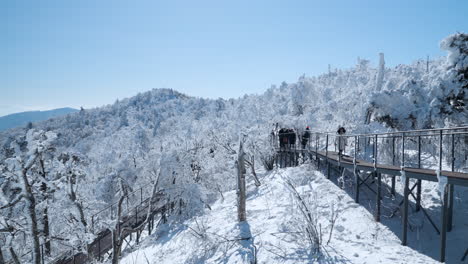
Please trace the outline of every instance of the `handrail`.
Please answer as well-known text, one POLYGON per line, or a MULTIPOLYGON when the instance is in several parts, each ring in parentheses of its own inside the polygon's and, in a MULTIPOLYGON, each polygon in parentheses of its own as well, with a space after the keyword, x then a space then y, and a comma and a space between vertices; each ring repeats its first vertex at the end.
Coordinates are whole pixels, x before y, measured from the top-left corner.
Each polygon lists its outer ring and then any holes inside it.
MULTIPOLYGON (((408 137, 412 137, 413 135, 409 135, 407 135, 412 133, 431 132, 447 131, 458 130, 462 130, 467 129, 468 131, 468 126, 463 126, 461 127, 444 128, 424 129, 414 130, 396 131, 390 132, 374 133, 354 134, 338 135, 335 133, 330 132, 312 131, 308 131, 312 134, 317 134, 337 136, 348 137, 353 137, 357 136, 362 137, 372 137, 376 135, 378 136, 381 135, 400 135, 403 133, 408 137)), ((444 133, 443 135, 461 134, 465 134, 467 132, 455 132, 451 133, 444 133)), ((283 132, 285 133, 280 133, 283 135, 297 134, 297 132, 283 132)), ((432 136, 435 134, 429 134, 426 136, 432 136)), ((418 136, 420 135, 415 135, 413 136, 418 136)))

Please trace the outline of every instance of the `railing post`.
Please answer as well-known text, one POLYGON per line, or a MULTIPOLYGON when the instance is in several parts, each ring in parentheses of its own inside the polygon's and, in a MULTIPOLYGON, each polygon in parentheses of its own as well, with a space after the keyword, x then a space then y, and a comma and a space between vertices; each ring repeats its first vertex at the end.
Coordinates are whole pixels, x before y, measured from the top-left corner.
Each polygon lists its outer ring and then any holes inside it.
POLYGON ((405 154, 404 156, 405 152, 405 134, 403 131, 402 136, 402 151, 401 166, 402 170, 405 166, 405 154))
POLYGON ((317 132, 316 137, 316 157, 317 165, 317 169, 320 169, 320 161, 318 155, 318 147, 319 139, 319 135, 317 132))
POLYGON ((376 133, 374 141, 374 149, 375 147, 374 154, 374 176, 378 177, 377 178, 377 194, 376 209, 376 213, 375 220, 378 222, 380 222, 381 209, 381 173, 378 173, 377 170, 378 141, 378 136, 376 133))
POLYGON ((439 147, 439 170, 441 174, 442 171, 442 165, 443 149, 443 132, 444 131, 440 130, 439 147))
MULTIPOLYGON (((454 186, 453 184, 449 184, 448 188, 448 218, 447 222, 448 226, 447 225, 447 230, 449 233, 452 229, 453 219, 453 212, 454 186)), ((451 171, 454 172, 455 170, 455 134, 451 134, 451 144, 452 142, 451 149, 451 159, 452 157, 451 166, 451 171)))
POLYGON ((326 149, 325 147, 326 154, 327 159, 328 157, 328 148, 329 136, 327 133, 326 138, 326 149))
POLYGON ((421 135, 418 135, 418 168, 421 168, 421 135))
POLYGON ((355 136, 354 141, 355 141, 354 156, 353 164, 355 165, 356 164, 357 154, 357 148, 358 142, 359 144, 358 138, 359 137, 355 136))
POLYGON ((377 135, 374 136, 373 152, 373 161, 374 169, 375 171, 377 160, 377 135))
POLYGON ((136 206, 135 211, 136 211, 135 214, 135 224, 139 223, 138 222, 138 206, 136 206))
POLYGON ((92 215, 91 218, 91 232, 94 233, 94 215, 92 215))
POLYGON ((357 156, 357 146, 359 143, 359 137, 357 136, 355 136, 355 143, 357 140, 358 144, 355 144, 354 154, 353 165, 353 169, 355 180, 355 202, 358 203, 359 203, 359 196, 360 180, 356 162, 357 156))
POLYGON ((327 179, 330 179, 330 163, 328 159, 328 148, 329 140, 329 136, 330 135, 326 134, 326 146, 325 150, 326 154, 327 168, 327 179))

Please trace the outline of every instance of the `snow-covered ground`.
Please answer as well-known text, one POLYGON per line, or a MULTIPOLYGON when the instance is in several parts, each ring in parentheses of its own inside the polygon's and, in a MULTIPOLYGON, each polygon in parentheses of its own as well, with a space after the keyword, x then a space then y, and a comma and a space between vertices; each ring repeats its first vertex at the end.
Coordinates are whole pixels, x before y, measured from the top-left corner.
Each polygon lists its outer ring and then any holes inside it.
POLYGON ((304 165, 294 168, 281 169, 265 174, 261 179, 262 185, 258 189, 252 184, 248 184, 247 213, 247 222, 241 224, 237 223, 236 191, 228 192, 209 209, 205 210, 204 214, 183 223, 166 226, 160 226, 158 231, 149 237, 130 253, 126 253, 121 262, 125 264, 142 263, 253 263, 256 254, 257 263, 438 263, 437 261, 408 247, 402 246, 399 238, 385 225, 375 222, 372 214, 364 207, 355 203, 350 196, 310 165, 304 165), (294 197, 292 189, 285 183, 289 181, 293 184, 306 202, 322 233, 322 246, 320 254, 314 254, 302 230, 306 222, 299 210, 298 200, 294 197), (329 244, 330 220, 334 212, 338 215, 329 244), (245 240, 240 239, 251 236, 253 238, 245 240))

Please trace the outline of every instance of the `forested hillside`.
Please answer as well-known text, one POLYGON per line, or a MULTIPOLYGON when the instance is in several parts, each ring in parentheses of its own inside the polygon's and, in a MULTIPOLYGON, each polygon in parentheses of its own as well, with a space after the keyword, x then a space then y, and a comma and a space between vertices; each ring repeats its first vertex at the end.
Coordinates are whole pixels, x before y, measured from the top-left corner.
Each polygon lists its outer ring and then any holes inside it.
MULTIPOLYGON (((95 109, 85 109, 73 114, 44 121, 27 128, 18 128, 0 132, 0 239, 4 255, 21 255, 29 250, 38 251, 38 244, 50 241, 55 248, 83 250, 83 246, 93 238, 91 227, 91 215, 132 191, 144 186, 155 186, 159 190, 165 190, 176 212, 170 221, 179 221, 201 214, 203 210, 236 186, 234 162, 239 141, 244 140, 248 155, 253 156, 257 167, 270 167, 272 150, 269 144, 269 133, 277 127, 291 127, 301 132, 307 124, 315 131, 334 131, 341 124, 351 132, 364 132, 454 126, 468 123, 468 34, 455 34, 442 41, 441 48, 448 51, 447 57, 429 61, 421 60, 409 65, 373 68, 367 60, 360 59, 354 68, 335 70, 316 77, 301 76, 296 83, 273 86, 264 93, 235 99, 208 99, 192 97, 170 89, 156 89, 95 109)), ((115 219, 103 218, 93 220, 94 228, 115 226, 115 219)))

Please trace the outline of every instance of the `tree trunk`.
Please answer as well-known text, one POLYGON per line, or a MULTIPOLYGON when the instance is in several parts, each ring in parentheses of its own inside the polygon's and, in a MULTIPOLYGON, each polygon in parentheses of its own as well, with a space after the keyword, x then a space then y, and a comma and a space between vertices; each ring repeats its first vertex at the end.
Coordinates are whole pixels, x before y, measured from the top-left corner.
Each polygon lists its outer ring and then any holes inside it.
MULTIPOLYGON (((45 243, 45 254, 50 257, 51 247, 50 236, 50 232, 48 214, 48 207, 46 206, 43 210, 42 214, 43 226, 43 231, 46 242, 45 243)), ((46 183, 44 183, 46 180, 46 174, 45 170, 44 161, 41 156, 39 160, 41 169, 41 173, 40 173, 42 177, 44 182, 41 185, 41 191, 44 196, 44 200, 48 201, 48 189, 46 183)))
POLYGON ((240 144, 237 164, 238 178, 238 220, 239 222, 246 221, 246 196, 245 175, 245 164, 243 147, 243 143, 241 142, 240 144))
POLYGON ((86 219, 85 217, 84 210, 82 204, 77 201, 77 198, 76 193, 74 188, 76 181, 76 175, 72 174, 69 178, 69 197, 70 199, 73 203, 78 211, 78 212, 80 216, 80 221, 86 229, 87 225, 86 219))
POLYGON ((40 264, 41 258, 40 244, 39 237, 39 231, 38 227, 36 211, 35 212, 36 206, 36 201, 27 177, 27 173, 28 169, 24 168, 22 171, 22 177, 24 188, 26 195, 26 199, 28 202, 28 207, 27 205, 28 212, 30 219, 30 224, 31 232, 33 243, 33 264, 40 264))
POLYGON ((117 218, 117 222, 115 226, 115 228, 112 233, 113 245, 112 264, 119 264, 120 260, 121 249, 122 243, 122 232, 120 224, 122 215, 122 205, 124 200, 126 196, 126 193, 119 198, 118 206, 117 211, 118 209, 117 218))

